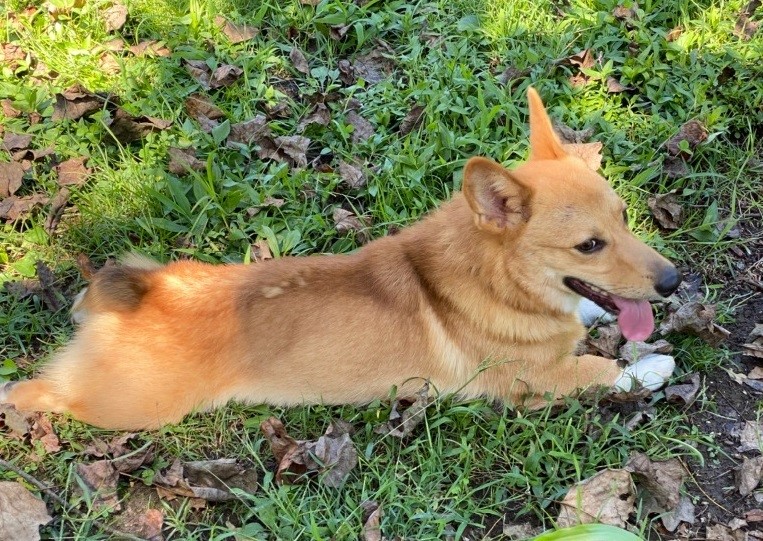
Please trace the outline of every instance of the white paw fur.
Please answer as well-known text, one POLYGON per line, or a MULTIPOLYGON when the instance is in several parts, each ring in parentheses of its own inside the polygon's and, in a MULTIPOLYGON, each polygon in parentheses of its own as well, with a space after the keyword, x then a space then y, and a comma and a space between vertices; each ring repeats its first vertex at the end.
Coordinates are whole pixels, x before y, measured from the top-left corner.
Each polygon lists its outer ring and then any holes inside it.
POLYGON ((634 388, 637 384, 644 388, 654 391, 662 387, 667 381, 673 373, 675 366, 675 362, 672 356, 657 354, 650 354, 645 356, 635 363, 625 368, 613 387, 620 391, 629 391, 634 388))
POLYGON ((614 321, 617 318, 590 300, 582 297, 578 305, 578 312, 581 322, 586 326, 590 326, 598 320, 607 323, 614 321))

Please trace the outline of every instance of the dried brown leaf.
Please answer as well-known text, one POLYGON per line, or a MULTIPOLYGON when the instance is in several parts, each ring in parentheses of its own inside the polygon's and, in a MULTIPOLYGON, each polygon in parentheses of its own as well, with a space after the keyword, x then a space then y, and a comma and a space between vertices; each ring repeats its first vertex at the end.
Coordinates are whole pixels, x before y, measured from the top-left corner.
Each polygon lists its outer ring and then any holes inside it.
POLYGON ((593 348, 600 355, 613 359, 618 356, 618 348, 623 339, 623 335, 619 327, 616 323, 597 327, 598 337, 587 336, 586 339, 587 344, 593 348))
POLYGON ((512 82, 517 82, 521 79, 527 77, 530 73, 530 69, 519 69, 513 66, 509 66, 497 77, 500 84, 506 85, 512 82))
POLYGON ((675 157, 667 156, 663 162, 663 172, 668 179, 676 179, 681 178, 689 174, 689 169, 684 159, 680 157, 675 157))
POLYGON ((394 69, 394 62, 385 56, 383 52, 379 49, 375 49, 367 54, 357 57, 353 63, 353 73, 356 78, 361 78, 371 84, 375 84, 389 77, 394 69))
POLYGON ((346 116, 346 122, 354 127, 351 137, 352 142, 357 144, 364 142, 373 136, 375 132, 373 125, 367 120, 354 111, 349 111, 346 116))
POLYGON ((366 226, 353 212, 337 207, 333 213, 333 220, 338 233, 344 233, 351 231, 360 232, 366 226))
POLYGON ((189 116, 197 120, 202 116, 213 120, 221 118, 225 116, 224 112, 213 103, 211 99, 198 92, 187 97, 185 101, 185 106, 189 116))
POLYGON ((89 158, 84 156, 75 158, 71 158, 54 167, 59 178, 57 181, 59 186, 68 186, 72 185, 79 186, 85 183, 91 172, 85 165, 89 158))
POLYGON ((590 127, 580 130, 573 129, 560 122, 554 121, 553 126, 555 132, 558 136, 562 144, 579 144, 587 142, 594 135, 594 129, 590 127))
POLYGON ((109 124, 109 128, 114 138, 122 144, 127 144, 143 138, 150 133, 165 130, 171 125, 170 121, 148 116, 142 116, 134 117, 119 107, 115 113, 109 124))
POLYGON ((330 120, 330 112, 324 103, 317 103, 309 115, 301 120, 296 130, 301 133, 310 125, 315 124, 325 126, 329 124, 330 120))
POLYGON ((4 198, 14 194, 21 186, 24 173, 24 169, 20 163, 14 162, 8 163, 0 163, 0 198, 4 198))
POLYGON ((630 21, 636 17, 637 13, 638 6, 635 1, 630 3, 629 1, 627 5, 619 5, 615 7, 613 11, 613 15, 616 19, 624 21, 630 21))
POLYGON ((218 459, 204 461, 182 462, 177 459, 166 472, 155 475, 153 484, 163 489, 159 494, 163 496, 176 496, 196 498, 214 502, 229 501, 237 498, 230 489, 237 489, 249 493, 255 492, 257 485, 257 477, 255 469, 244 466, 234 459, 218 459))
POLYGON ((429 383, 427 382, 417 391, 413 401, 404 398, 396 400, 393 404, 391 410, 389 419, 385 424, 374 427, 374 432, 380 434, 389 435, 399 438, 403 438, 410 435, 425 417, 427 408, 434 402, 434 398, 429 395, 429 383))
POLYGON ((680 228, 684 221, 683 209, 682 205, 678 202, 678 197, 674 191, 664 194, 658 194, 648 198, 648 205, 655 219, 662 228, 668 230, 676 230, 680 228))
POLYGON ((681 126, 680 131, 665 144, 669 155, 680 157, 684 159, 689 159, 690 155, 682 150, 679 145, 682 141, 686 141, 690 149, 693 149, 706 140, 708 136, 707 130, 702 123, 696 120, 690 120, 681 126))
POLYGON ((259 144, 266 139, 270 139, 272 134, 264 115, 258 115, 250 120, 231 125, 231 129, 228 139, 229 142, 238 143, 246 145, 259 144))
POLYGON ((52 270, 44 263, 38 260, 35 265, 37 275, 40 286, 39 294, 47 308, 53 311, 58 311, 62 306, 62 302, 58 299, 63 298, 63 294, 59 290, 57 285, 57 280, 52 270))
POLYGON ((295 45, 291 50, 290 55, 290 59, 295 69, 299 72, 307 75, 310 71, 308 63, 306 58, 303 52, 295 45))
POLYGON ((356 82, 356 78, 354 70, 352 64, 349 60, 345 59, 341 59, 338 63, 338 67, 340 74, 340 80, 346 85, 352 85, 356 82))
POLYGON ((37 193, 24 197, 10 196, 0 201, 0 219, 4 219, 10 221, 14 221, 24 217, 36 207, 41 206, 47 203, 49 199, 45 194, 37 193))
POLYGON ((364 172, 359 168, 344 161, 340 161, 338 168, 339 174, 345 184, 352 189, 357 189, 366 185, 366 178, 364 172))
POLYGON ((237 44, 242 42, 251 40, 259 34, 259 29, 253 26, 245 24, 239 24, 226 21, 223 28, 223 32, 232 44, 237 44))
POLYGON ((266 240, 262 239, 257 242, 251 245, 251 261, 256 262, 260 262, 273 259, 273 256, 269 246, 266 240))
POLYGON ((763 475, 763 456, 757 456, 753 458, 749 458, 745 456, 742 464, 735 472, 735 477, 736 487, 742 497, 746 496, 753 492, 760 482, 763 475))
POLYGON ((668 531, 672 532, 676 531, 683 522, 693 525, 696 519, 695 512, 695 506, 687 496, 681 496, 678 505, 674 511, 668 512, 662 515, 661 518, 663 525, 668 531))
POLYGON ((732 434, 739 437, 740 441, 740 445, 737 447, 737 451, 740 452, 752 451, 763 452, 763 425, 761 422, 753 421, 746 421, 738 428, 732 434))
POLYGON ((243 69, 237 66, 227 64, 223 64, 213 71, 209 80, 210 87, 215 89, 229 86, 239 79, 243 73, 243 69))
POLYGON ((76 469, 77 473, 89 490, 93 492, 93 507, 100 509, 106 509, 117 511, 121 509, 117 492, 117 486, 119 473, 110 460, 101 460, 88 464, 80 463, 76 465, 76 469))
POLYGON ((630 365, 647 355, 653 353, 668 354, 673 351, 673 345, 664 339, 660 339, 652 343, 638 342, 627 342, 619 349, 619 357, 625 359, 630 365))
POLYGON ((279 136, 274 139, 275 146, 277 151, 277 155, 270 155, 280 161, 285 161, 289 163, 294 167, 303 168, 307 166, 307 160, 306 153, 311 142, 309 138, 302 136, 279 136))
POLYGON ((377 502, 371 501, 366 501, 361 504, 364 510, 364 514, 365 518, 361 537, 362 541, 382 541, 383 539, 381 532, 381 520, 383 516, 383 512, 381 506, 379 506, 377 502))
MULTIPOLYGON (((95 439, 83 449, 82 454, 92 456, 99 458, 109 455, 113 458, 119 457, 131 451, 128 443, 137 437, 137 433, 127 433, 120 435, 114 436, 107 442, 98 438, 95 439)), ((80 255, 85 258, 80 262, 80 266, 92 267, 90 261, 84 255, 80 255)), ((94 275, 94 269, 88 273, 94 275)))
POLYGON ((136 56, 150 56, 166 57, 170 55, 171 53, 170 49, 165 45, 163 41, 153 40, 146 40, 129 47, 129 51, 136 56))
POLYGON ((606 469, 572 487, 562 501, 560 507, 560 513, 557 521, 558 527, 564 527, 587 523, 596 522, 617 526, 621 528, 625 526, 629 516, 634 510, 635 495, 630 475, 628 471, 620 469, 606 469))
MULTIPOLYGON (((763 324, 756 324, 753 330, 748 337, 748 343, 742 344, 742 354, 751 357, 763 358, 763 324)), ((762 377, 754 379, 763 379, 762 377)))
POLYGON ((55 102, 52 115, 51 120, 56 121, 64 119, 72 120, 76 120, 100 110, 104 107, 105 99, 88 91, 80 85, 76 85, 63 92, 55 95, 55 102))
POLYGON ((615 78, 610 76, 606 81, 607 93, 620 93, 624 92, 629 89, 622 84, 619 80, 615 78))
MULTIPOLYGON (((642 453, 634 453, 626 464, 624 469, 632 473, 637 481, 639 498, 646 513, 654 513, 658 514, 675 513, 679 506, 681 498, 680 489, 685 476, 685 470, 679 459, 672 459, 661 461, 653 461, 642 453)), ((669 531, 674 531, 677 524, 669 531)), ((680 514, 685 516, 685 512, 680 514)))
POLYGON ((289 436, 285 428, 280 420, 274 417, 270 417, 261 423, 260 428, 263 434, 270 444, 271 450, 277 462, 280 464, 284 457, 292 451, 297 445, 297 440, 289 436))
POLYGON ((124 511, 114 517, 114 525, 121 531, 131 534, 147 541, 163 541, 162 528, 165 516, 160 508, 160 501, 154 490, 141 484, 135 484, 127 493, 123 502, 124 511))
POLYGON ((50 522, 53 518, 48 514, 46 505, 43 501, 36 497, 18 482, 2 481, 0 485, 0 539, 19 541, 36 541, 40 540, 39 527, 50 522))
POLYGON ((695 301, 680 306, 677 310, 670 312, 662 322, 659 328, 660 333, 664 335, 670 332, 680 332, 692 334, 698 336, 713 346, 717 346, 728 338, 730 332, 714 322, 716 311, 715 305, 699 303, 695 301))
POLYGON ((191 171, 202 171, 206 169, 206 163, 196 157, 196 151, 192 148, 183 149, 172 147, 168 150, 170 158, 168 169, 170 173, 177 175, 184 175, 191 171))
POLYGON ((421 105, 414 105, 401 122, 399 131, 400 135, 406 135, 419 127, 423 121, 424 117, 425 106, 421 105))
POLYGON ((124 24, 125 24, 128 13, 127 9, 124 5, 116 4, 104 10, 103 16, 107 32, 112 32, 121 29, 124 24))
POLYGON ((664 391, 667 401, 681 406, 689 406, 694 402, 700 389, 700 378, 698 374, 692 374, 689 379, 689 383, 684 383, 667 386, 664 391))
POLYGON ((12 100, 6 98, 1 100, 0 101, 0 105, 3 115, 8 118, 16 118, 21 116, 21 111, 14 107, 12 100))
POLYGON ((184 63, 185 67, 188 72, 204 89, 209 90, 211 87, 211 77, 212 71, 205 61, 198 60, 185 60, 184 63))
POLYGON ((15 150, 27 149, 33 138, 32 134, 19 134, 11 132, 5 132, 1 149, 11 152, 15 150))

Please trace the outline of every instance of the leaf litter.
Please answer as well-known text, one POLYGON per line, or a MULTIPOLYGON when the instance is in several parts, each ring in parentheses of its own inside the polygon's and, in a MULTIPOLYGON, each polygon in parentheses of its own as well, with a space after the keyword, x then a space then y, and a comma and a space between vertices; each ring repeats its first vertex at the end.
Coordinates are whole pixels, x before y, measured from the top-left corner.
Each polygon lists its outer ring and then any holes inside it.
POLYGON ((662 228, 668 230, 677 230, 684 224, 684 210, 682 206, 678 201, 678 197, 675 190, 665 194, 659 194, 649 197, 647 203, 655 219, 662 228))
POLYGON ((182 462, 177 458, 166 471, 155 475, 152 482, 160 496, 169 501, 181 496, 205 501, 220 502, 234 500, 238 497, 233 491, 238 490, 251 494, 255 492, 257 487, 257 475, 255 469, 245 465, 233 458, 221 458, 212 460, 182 462))
POLYGON ((405 398, 395 400, 392 406, 389 418, 387 422, 374 428, 374 432, 378 434, 387 435, 399 438, 404 438, 412 434, 417 427, 425 417, 427 408, 434 403, 434 397, 429 395, 429 384, 427 381, 416 393, 412 400, 405 398))
POLYGON ((40 540, 39 527, 48 523, 54 519, 49 514, 45 503, 35 496, 20 483, 8 481, 0 481, 0 539, 19 541, 36 541, 40 540))

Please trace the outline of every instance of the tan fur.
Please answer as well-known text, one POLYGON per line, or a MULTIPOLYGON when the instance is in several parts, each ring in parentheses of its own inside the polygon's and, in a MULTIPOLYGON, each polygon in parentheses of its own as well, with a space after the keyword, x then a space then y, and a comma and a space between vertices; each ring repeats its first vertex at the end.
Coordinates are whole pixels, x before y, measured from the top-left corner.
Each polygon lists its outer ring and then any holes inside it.
POLYGON ((105 428, 146 429, 180 421, 186 413, 222 405, 231 400, 282 405, 363 403, 388 396, 393 385, 401 395, 416 391, 424 377, 440 392, 457 392, 464 398, 486 396, 531 406, 542 404, 546 393, 559 398, 591 385, 611 386, 622 373, 613 360, 572 354, 585 331, 575 312, 579 298, 561 282, 568 272, 619 295, 637 299, 659 298, 654 289, 655 273, 670 264, 629 232, 622 218, 623 204, 605 180, 578 158, 567 154, 556 138, 539 97, 531 89, 531 159, 511 172, 485 158, 472 158, 464 170, 464 192, 400 234, 376 240, 354 254, 283 259, 250 265, 213 265, 184 261, 161 267, 135 261, 99 272, 76 308, 86 315, 72 342, 50 362, 38 379, 16 384, 7 393, 7 401, 24 410, 71 412, 76 418, 105 428), (605 254, 585 256, 573 248, 593 235, 609 242, 605 254))

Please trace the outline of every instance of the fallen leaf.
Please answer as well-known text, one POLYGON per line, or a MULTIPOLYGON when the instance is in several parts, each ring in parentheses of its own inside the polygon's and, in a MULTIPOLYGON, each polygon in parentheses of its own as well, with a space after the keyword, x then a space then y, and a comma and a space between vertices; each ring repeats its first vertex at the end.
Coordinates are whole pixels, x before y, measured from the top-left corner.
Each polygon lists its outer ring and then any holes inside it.
POLYGON ((648 205, 655 219, 662 228, 668 230, 676 230, 680 228, 684 221, 683 208, 678 202, 678 197, 674 191, 664 194, 659 194, 648 198, 648 205))
POLYGON ((677 179, 682 178, 689 174, 690 171, 684 159, 677 157, 667 156, 663 162, 663 172, 668 179, 677 179))
POLYGON ((160 508, 161 504, 156 492, 149 487, 136 483, 127 494, 123 502, 124 511, 114 517, 114 525, 121 531, 131 534, 147 541, 162 541, 164 538, 162 534, 162 528, 164 520, 164 514, 160 508))
POLYGON ((742 465, 735 471, 735 477, 736 487, 742 497, 746 496, 753 492, 760 482, 763 475, 763 456, 758 456, 751 458, 744 456, 742 465))
POLYGON ((120 29, 125 24, 128 13, 127 9, 124 5, 116 4, 104 10, 103 16, 105 23, 107 33, 109 33, 120 29))
POLYGON ((689 383, 685 383, 667 386, 664 391, 667 402, 683 406, 690 406, 695 400, 700 388, 700 379, 699 374, 692 374, 690 377, 689 383))
POLYGON ((16 118, 22 115, 20 110, 14 107, 12 100, 6 98, 1 100, 0 101, 0 105, 3 115, 8 118, 16 118))
POLYGON ((39 294, 47 308, 53 311, 57 311, 61 309, 63 303, 58 299, 63 298, 63 294, 59 290, 56 284, 57 280, 52 270, 43 262, 38 260, 35 265, 37 275, 40 285, 40 289, 39 294))
POLYGON ((684 28, 680 25, 673 28, 667 33, 665 38, 667 42, 673 42, 677 40, 684 32, 684 28))
POLYGON ((36 541, 40 540, 39 527, 48 523, 53 519, 48 513, 46 505, 43 501, 36 497, 21 484, 17 482, 0 481, 0 539, 19 541, 36 541))
POLYGON ((619 5, 615 7, 613 11, 613 15, 616 19, 624 21, 629 21, 635 18, 637 14, 638 5, 635 1, 626 3, 625 5, 619 5))
POLYGON ((340 59, 337 65, 340 73, 340 80, 346 85, 352 85, 356 82, 356 78, 354 69, 351 62, 346 59, 340 59))
POLYGON ((413 401, 404 398, 396 400, 393 404, 391 410, 389 419, 385 424, 374 427, 374 432, 378 434, 388 435, 399 438, 403 438, 410 435, 425 417, 427 408, 434 402, 434 398, 429 395, 429 383, 427 382, 417 391, 413 401))
POLYGON ((209 80, 210 87, 214 89, 226 87, 231 85, 240 78, 243 73, 243 69, 237 66, 227 64, 223 64, 213 71, 209 80))
POLYGON ((121 509, 117 492, 117 486, 119 473, 110 460, 101 460, 88 464, 80 463, 76 465, 76 469, 77 475, 81 478, 87 489, 93 493, 87 497, 92 496, 92 503, 94 508, 116 511, 121 509))
POLYGON ((761 0, 750 0, 740 12, 735 23, 734 33, 741 38, 746 40, 752 38, 757 32, 760 26, 760 21, 751 20, 751 18, 761 4, 761 0))
POLYGON ((338 168, 339 174, 345 184, 352 189, 357 189, 365 186, 366 182, 365 175, 362 170, 344 161, 340 161, 338 168))
POLYGON ((367 120, 354 111, 349 111, 346 116, 346 122, 354 127, 351 137, 352 142, 357 144, 364 142, 374 135, 375 131, 373 125, 367 120))
POLYGON ((14 43, 3 43, 0 47, 0 64, 6 64, 10 69, 14 71, 19 67, 20 63, 27 59, 27 54, 21 47, 14 43))
MULTIPOLYGON (((285 102, 287 101, 282 100, 271 106, 269 105, 266 106, 266 112, 269 119, 278 118, 289 118, 291 115, 291 110, 290 106, 285 102)), ((298 129, 299 133, 304 129, 301 123, 298 129)))
POLYGON ((153 40, 146 40, 129 47, 129 51, 136 56, 151 56, 166 57, 170 55, 171 53, 170 49, 165 45, 163 41, 153 40))
POLYGON ((677 530, 681 523, 694 524, 696 519, 695 507, 688 496, 681 496, 679 503, 675 510, 662 515, 661 518, 663 525, 668 531, 673 532, 677 530))
POLYGON ((260 262, 273 259, 272 253, 266 240, 262 239, 255 243, 250 245, 250 249, 251 259, 252 262, 260 262))
POLYGON ((421 105, 414 105, 401 122, 399 132, 403 136, 408 134, 419 127, 423 121, 424 117, 425 106, 421 105))
POLYGON ((715 347, 727 339, 730 332, 714 322, 716 312, 715 305, 696 302, 687 303, 667 315, 660 325, 659 332, 664 335, 673 332, 683 332, 696 335, 715 347))
POLYGON ((232 493, 232 489, 237 489, 247 493, 255 493, 257 485, 257 478, 256 471, 252 468, 245 467, 235 459, 224 459, 184 462, 176 459, 172 466, 164 473, 159 473, 154 476, 153 483, 157 488, 161 488, 160 495, 170 498, 174 496, 197 498, 207 501, 218 502, 233 500, 238 497, 232 493))
POLYGON ((281 161, 290 162, 293 167, 303 168, 307 166, 307 162, 306 153, 311 142, 309 138, 302 136, 279 136, 274 139, 275 146, 277 153, 270 156, 281 161))
POLYGON ((113 55, 107 52, 105 52, 100 55, 98 62, 98 67, 105 73, 113 75, 117 74, 121 71, 121 67, 119 63, 113 55))
POLYGON ((526 77, 530 74, 530 69, 519 69, 513 66, 509 66, 497 77, 500 84, 506 85, 512 82, 517 81, 526 77))
POLYGON ((44 229, 49 235, 53 236, 62 217, 70 196, 70 192, 68 188, 64 187, 59 189, 59 190, 51 201, 51 207, 46 218, 44 225, 44 229))
POLYGON ((168 150, 170 158, 168 169, 170 173, 177 175, 184 175, 191 171, 202 171, 206 169, 206 162, 197 158, 195 149, 191 148, 183 149, 172 147, 168 150))
MULTIPOLYGON (((749 342, 742 345, 742 354, 751 357, 763 358, 763 324, 756 324, 748 337, 749 342)), ((763 375, 759 378, 757 377, 754 379, 763 379, 763 375)), ((759 367, 753 370, 762 369, 759 367)), ((752 375, 748 376, 752 378, 752 375)))
POLYGON ((752 509, 744 513, 744 519, 748 522, 763 522, 763 510, 759 509, 752 509))
POLYGON ((60 93, 56 93, 51 120, 56 121, 64 119, 75 120, 91 114, 102 109, 107 101, 106 98, 99 96, 88 91, 80 85, 76 85, 60 93))
POLYGON ((594 349, 598 354, 603 355, 608 358, 615 359, 618 355, 618 349, 623 337, 622 333, 616 322, 608 325, 604 325, 597 328, 598 336, 594 337, 590 336, 586 337, 586 343, 594 349))
MULTIPOLYGON (((707 541, 740 541, 732 533, 730 528, 725 525, 719 524, 715 524, 706 526, 706 531, 704 539, 707 541)), ((745 540, 744 536, 741 540, 745 540)))
POLYGON ((590 127, 580 130, 573 129, 558 121, 553 121, 553 127, 562 144, 579 144, 587 142, 594 135, 594 129, 590 127))
POLYGON ((259 29, 253 26, 245 24, 239 24, 226 21, 223 28, 223 32, 232 44, 237 44, 242 42, 251 40, 258 35, 259 29))
POLYGON ((54 167, 58 176, 58 186, 68 186, 72 185, 79 186, 83 184, 87 179, 91 172, 85 165, 89 158, 84 156, 75 158, 71 158, 54 167))
POLYGON ((19 134, 11 132, 5 132, 2 144, 2 149, 11 152, 15 150, 23 149, 27 149, 33 138, 33 136, 29 134, 19 134))
POLYGON ((201 116, 214 120, 224 117, 225 113, 208 98, 202 94, 196 93, 187 97, 185 101, 185 107, 189 115, 196 120, 201 116))
POLYGON ((124 145, 141 139, 150 133, 161 131, 166 129, 171 125, 170 121, 148 116, 142 116, 134 117, 119 107, 108 124, 110 132, 115 139, 124 145))
POLYGON ((296 130, 301 133, 310 125, 314 124, 326 126, 330 123, 330 112, 324 103, 317 103, 309 115, 301 120, 296 130))
POLYGON ((351 231, 355 231, 361 243, 368 241, 368 236, 365 230, 367 226, 360 218, 350 211, 337 207, 333 213, 333 220, 338 233, 342 234, 351 231))
POLYGON ((209 90, 211 87, 211 75, 212 71, 205 61, 197 60, 184 60, 185 67, 188 72, 203 88, 209 90))
POLYGON ((666 340, 661 339, 651 343, 627 341, 619 350, 619 357, 625 359, 630 365, 647 355, 653 353, 670 354, 673 350, 673 345, 666 340))
POLYGON ((354 76, 362 79, 371 84, 375 84, 380 82, 390 76, 394 69, 394 65, 393 61, 386 57, 382 51, 377 49, 356 58, 352 65, 354 76))
POLYGON ((0 219, 4 219, 10 221, 15 221, 23 217, 36 207, 41 206, 47 203, 49 199, 45 194, 37 193, 24 197, 10 196, 0 201, 0 219))
MULTIPOLYGON (((647 513, 654 513, 662 515, 669 513, 674 513, 673 519, 686 516, 688 509, 678 510, 681 499, 680 489, 685 475, 685 470, 680 460, 674 458, 662 461, 653 461, 642 453, 635 453, 629 459, 624 468, 635 476, 638 489, 638 495, 643 510, 647 513)), ((675 531, 678 524, 666 524, 664 519, 663 524, 671 531, 675 531)), ((692 513, 691 523, 694 517, 692 513)), ((685 517, 681 521, 687 521, 685 517)))
POLYGON ((258 115, 250 120, 231 125, 231 129, 228 139, 229 142, 238 143, 246 145, 261 144, 261 141, 271 138, 271 131, 268 125, 265 115, 258 115))
POLYGON ((4 198, 14 194, 21 186, 24 172, 24 169, 20 163, 14 162, 8 163, 0 163, 0 198, 4 198))
POLYGON ((329 33, 330 37, 336 41, 341 41, 346 35, 352 27, 352 26, 348 24, 344 25, 332 25, 329 29, 329 33))
POLYGON ((361 505, 364 512, 364 522, 361 539, 364 541, 382 541, 383 539, 381 532, 381 521, 383 514, 381 506, 375 501, 364 501, 361 505))
MULTIPOLYGON (((107 442, 100 439, 96 439, 85 447, 82 452, 84 455, 93 456, 99 458, 109 455, 113 458, 116 458, 126 454, 131 451, 128 443, 137 437, 137 433, 127 433, 113 437, 107 442)), ((82 253, 78 259, 78 264, 83 268, 91 268, 92 264, 82 253)), ((92 275, 95 273, 94 269, 82 273, 92 275)))
POLYGON ((295 69, 299 72, 307 75, 310 71, 307 61, 302 51, 298 47, 294 46, 291 50, 290 55, 290 59, 295 69))
POLYGON ((682 149, 680 145, 684 140, 688 145, 690 150, 695 148, 707 139, 708 133, 706 129, 702 123, 696 120, 690 120, 681 126, 679 132, 666 143, 667 150, 670 155, 680 157, 687 160, 691 155, 682 149))
POLYGON ((299 482, 306 473, 319 473, 321 482, 327 486, 337 488, 343 485, 352 470, 357 464, 357 453, 350 437, 352 425, 340 420, 333 420, 325 434, 315 441, 295 440, 287 434, 281 422, 275 418, 271 418, 261 423, 261 429, 271 445, 271 449, 278 463, 276 479, 279 483, 299 482))
POLYGON ((610 76, 606 80, 606 87, 608 93, 621 93, 626 91, 629 87, 624 86, 620 81, 615 78, 610 76))
POLYGON ((621 469, 606 469, 585 480, 581 481, 571 488, 560 504, 560 512, 557 522, 559 528, 594 522, 612 525, 622 528, 626 525, 629 515, 635 510, 634 506, 635 496, 630 475, 628 471, 621 469))
POLYGON ((753 450, 759 452, 763 452, 763 447, 761 444, 763 432, 763 426, 760 422, 752 421, 746 421, 731 433, 740 438, 740 444, 737 448, 737 452, 745 452, 753 450))

